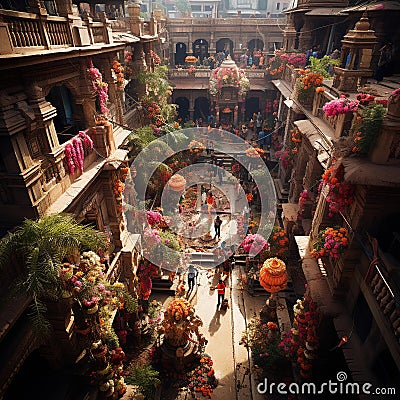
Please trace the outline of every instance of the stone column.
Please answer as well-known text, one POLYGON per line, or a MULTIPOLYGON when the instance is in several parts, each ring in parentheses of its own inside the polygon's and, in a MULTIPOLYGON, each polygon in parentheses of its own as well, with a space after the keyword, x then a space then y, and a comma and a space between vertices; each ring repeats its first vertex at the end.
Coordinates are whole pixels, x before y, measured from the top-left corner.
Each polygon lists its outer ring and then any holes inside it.
POLYGON ((302 28, 300 33, 299 44, 299 49, 303 51, 306 51, 311 48, 311 44, 312 36, 311 34, 312 26, 308 20, 307 18, 302 28))
POLYGON ((286 52, 294 51, 295 47, 295 41, 297 33, 296 29, 295 28, 292 15, 289 15, 288 18, 287 24, 284 29, 283 38, 283 47, 286 52))
POLYGON ((140 5, 136 4, 131 4, 128 6, 129 20, 130 30, 132 34, 139 37, 142 36, 143 32, 142 27, 143 20, 140 16, 140 5))

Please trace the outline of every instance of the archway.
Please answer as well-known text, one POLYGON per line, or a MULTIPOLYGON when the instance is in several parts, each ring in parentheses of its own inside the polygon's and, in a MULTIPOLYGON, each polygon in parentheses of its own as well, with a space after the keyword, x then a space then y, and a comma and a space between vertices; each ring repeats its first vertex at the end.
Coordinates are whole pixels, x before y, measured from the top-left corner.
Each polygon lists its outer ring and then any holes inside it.
POLYGON ((75 105, 72 99, 71 91, 66 86, 62 85, 52 87, 45 99, 50 102, 57 110, 57 114, 53 120, 60 145, 71 139, 72 135, 77 134, 79 130, 77 125, 73 118, 75 105))
POLYGON ((208 43, 206 40, 202 39, 198 39, 193 42, 193 55, 198 58, 200 62, 202 62, 204 58, 209 56, 208 51, 208 43))
POLYGON ((227 38, 222 38, 216 42, 216 51, 217 53, 222 51, 223 52, 227 55, 230 54, 233 59, 234 55, 233 52, 234 48, 233 41, 227 38))
POLYGON ((185 63, 185 59, 187 55, 186 44, 181 42, 180 42, 176 44, 175 49, 175 65, 184 65, 185 63))
POLYGON ((262 51, 264 48, 264 42, 260 39, 253 39, 249 41, 247 47, 251 52, 258 50, 262 51))
POLYGON ((208 117, 210 114, 210 101, 205 97, 199 97, 195 99, 194 112, 194 118, 192 119, 196 120, 200 119, 204 122, 208 121, 208 117))
POLYGON ((259 109, 259 98, 257 97, 251 97, 245 100, 245 120, 250 120, 252 117, 254 113, 258 113, 259 109))
POLYGON ((178 118, 180 119, 184 122, 190 119, 189 110, 189 100, 185 97, 177 97, 175 100, 175 104, 177 104, 178 108, 177 106, 178 118))

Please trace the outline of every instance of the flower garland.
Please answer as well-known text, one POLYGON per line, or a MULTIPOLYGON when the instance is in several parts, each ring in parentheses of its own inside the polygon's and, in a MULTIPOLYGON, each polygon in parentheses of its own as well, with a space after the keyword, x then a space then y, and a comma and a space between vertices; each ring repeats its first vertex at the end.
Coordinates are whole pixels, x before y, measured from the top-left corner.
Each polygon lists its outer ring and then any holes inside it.
POLYGON ((89 63, 88 75, 92 82, 92 87, 96 92, 98 96, 100 104, 100 109, 103 114, 108 114, 110 110, 106 106, 108 99, 108 84, 102 80, 102 75, 98 69, 94 67, 92 60, 90 60, 89 63))
POLYGON ((197 63, 198 59, 194 56, 192 55, 188 55, 190 56, 186 56, 185 61, 187 63, 197 63))
POLYGON ((326 256, 336 258, 341 254, 348 248, 349 244, 348 231, 344 228, 333 228, 329 227, 324 230, 320 232, 316 241, 313 246, 313 250, 310 252, 311 257, 318 258, 316 259, 326 256))
POLYGON ((256 147, 257 148, 251 147, 247 149, 246 149, 245 153, 247 154, 245 155, 251 158, 258 158, 264 155, 265 151, 263 149, 256 147))
POLYGON ((359 101, 357 100, 349 101, 345 96, 341 95, 339 99, 335 99, 327 103, 323 106, 323 110, 326 116, 333 117, 341 114, 345 114, 349 112, 356 112, 358 109, 359 101))
POLYGON ((188 146, 191 153, 199 153, 203 152, 206 148, 204 144, 198 141, 194 140, 192 140, 189 144, 188 146))
POLYGON ((117 84, 118 89, 122 90, 124 87, 124 67, 116 60, 114 60, 112 67, 112 69, 114 72, 116 76, 117 84))
POLYGON ((310 194, 309 194, 308 190, 303 190, 300 194, 298 202, 299 209, 298 210, 297 218, 298 220, 302 220, 303 218, 303 214, 305 210, 305 206, 307 202, 311 200, 310 194))
POLYGON ((84 131, 80 131, 78 135, 73 138, 70 142, 65 145, 64 150, 65 158, 67 166, 68 173, 73 176, 76 170, 77 169, 83 172, 84 168, 85 149, 90 152, 93 148, 93 141, 84 131))
POLYGON ((328 216, 331 217, 335 214, 343 212, 345 208, 349 205, 353 203, 354 199, 354 186, 345 182, 344 179, 344 168, 342 164, 338 166, 334 165, 325 171, 322 177, 322 181, 319 187, 319 192, 321 192, 323 186, 328 185, 329 191, 327 195, 326 200, 329 205, 329 211, 328 216))

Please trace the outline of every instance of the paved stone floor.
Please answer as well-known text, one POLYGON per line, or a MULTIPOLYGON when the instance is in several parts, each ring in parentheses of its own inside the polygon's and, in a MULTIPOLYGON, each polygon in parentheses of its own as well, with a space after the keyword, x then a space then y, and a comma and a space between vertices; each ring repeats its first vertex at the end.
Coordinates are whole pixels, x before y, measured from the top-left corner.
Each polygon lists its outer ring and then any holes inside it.
MULTIPOLYGON (((214 362, 214 366, 219 384, 213 394, 213 399, 222 400, 249 400, 263 398, 256 392, 256 385, 250 383, 249 376, 246 372, 251 369, 249 357, 246 347, 239 345, 240 338, 248 320, 261 309, 268 295, 250 296, 242 287, 240 277, 243 272, 239 267, 233 269, 232 274, 227 280, 226 297, 229 301, 229 308, 225 311, 216 310, 217 298, 217 293, 209 287, 216 285, 219 278, 218 271, 208 279, 206 270, 202 270, 199 275, 198 285, 194 293, 189 293, 188 297, 194 306, 196 313, 203 321, 203 326, 201 330, 208 342, 205 352, 211 356, 214 362)), ((152 297, 160 301, 167 307, 172 298, 155 293, 152 297)))

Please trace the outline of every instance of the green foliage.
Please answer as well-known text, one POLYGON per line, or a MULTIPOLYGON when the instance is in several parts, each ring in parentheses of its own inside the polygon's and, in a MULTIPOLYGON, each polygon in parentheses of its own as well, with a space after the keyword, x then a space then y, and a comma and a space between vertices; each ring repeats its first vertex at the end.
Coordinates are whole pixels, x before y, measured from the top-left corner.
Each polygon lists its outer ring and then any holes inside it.
POLYGON ((130 158, 134 158, 148 145, 154 140, 156 139, 153 128, 149 126, 144 126, 136 129, 129 135, 128 140, 129 154, 130 158))
POLYGON ((21 226, 0 241, 0 270, 10 267, 10 264, 17 263, 23 266, 19 279, 18 289, 21 293, 25 293, 33 298, 30 316, 33 326, 39 338, 43 338, 44 334, 49 332, 49 324, 45 317, 46 307, 42 299, 58 300, 61 295, 61 283, 59 275, 62 264, 65 258, 77 252, 88 250, 98 251, 107 249, 106 235, 87 225, 79 225, 74 219, 72 215, 55 214, 38 220, 25 220, 21 226))
POLYGON ((355 141, 357 150, 357 153, 363 154, 367 154, 375 143, 378 136, 381 130, 383 122, 384 117, 386 112, 386 108, 380 104, 374 104, 364 108, 362 114, 360 123, 355 122, 355 126, 352 127, 352 131, 357 130, 362 133, 357 137, 355 141))
POLYGON ((190 2, 187 0, 176 0, 175 5, 177 10, 184 15, 191 10, 190 2))
POLYGON ((151 365, 132 365, 129 369, 129 375, 125 379, 126 383, 138 386, 141 392, 142 392, 146 399, 152 399, 155 394, 157 389, 161 382, 159 378, 159 372, 154 369, 151 365))
POLYGON ((340 64, 340 60, 335 59, 331 59, 329 56, 325 56, 319 59, 320 58, 312 57, 312 55, 309 59, 309 63, 310 63, 307 67, 310 71, 316 73, 320 74, 325 78, 331 78, 331 76, 328 71, 330 67, 331 66, 335 65, 336 66, 340 64))
POLYGON ((168 247, 176 251, 180 251, 182 249, 181 248, 178 241, 176 236, 173 232, 167 231, 161 231, 160 234, 161 239, 163 244, 164 244, 168 247))

